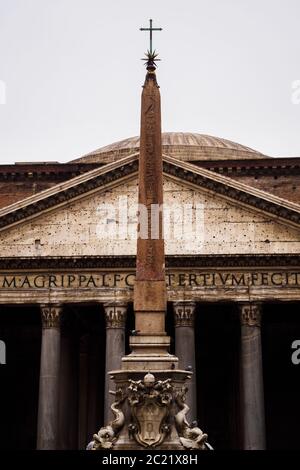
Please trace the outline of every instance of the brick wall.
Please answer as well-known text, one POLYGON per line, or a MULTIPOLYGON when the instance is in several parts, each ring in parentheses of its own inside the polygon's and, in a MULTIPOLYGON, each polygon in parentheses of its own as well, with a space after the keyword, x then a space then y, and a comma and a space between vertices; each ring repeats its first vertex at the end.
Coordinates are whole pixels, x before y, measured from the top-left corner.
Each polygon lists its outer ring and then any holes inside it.
POLYGON ((256 188, 270 193, 287 200, 300 204, 300 175, 291 175, 273 176, 269 175, 257 176, 244 176, 235 174, 231 174, 230 178, 237 180, 243 183, 256 188))
POLYGON ((12 181, 8 182, 0 182, 0 208, 7 206, 46 189, 56 184, 56 182, 54 181, 37 182, 33 181, 29 182, 17 182, 12 181))

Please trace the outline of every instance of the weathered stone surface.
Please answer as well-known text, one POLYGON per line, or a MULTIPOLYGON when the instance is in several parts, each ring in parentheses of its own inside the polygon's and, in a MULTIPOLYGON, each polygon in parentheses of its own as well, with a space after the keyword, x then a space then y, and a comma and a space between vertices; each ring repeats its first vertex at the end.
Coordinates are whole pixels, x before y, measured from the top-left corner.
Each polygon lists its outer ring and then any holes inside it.
MULTIPOLYGON (((0 242, 1 252, 7 256, 75 256, 136 254, 136 239, 137 179, 104 192, 98 192, 88 197, 71 202, 68 206, 58 208, 33 220, 7 230, 0 233, 0 242), (101 239, 101 219, 99 209, 106 204, 119 208, 119 196, 125 197, 122 204, 128 201, 129 213, 129 228, 127 239, 101 239)), ((247 253, 251 254, 296 253, 300 251, 299 231, 274 221, 266 216, 228 201, 213 193, 209 194, 202 190, 189 187, 185 184, 175 182, 167 178, 164 182, 164 203, 172 208, 174 202, 181 208, 183 204, 192 204, 193 222, 196 215, 195 205, 200 207, 199 229, 196 235, 191 232, 186 240, 180 238, 180 214, 171 218, 170 232, 177 232, 177 238, 171 240, 166 237, 166 254, 228 254, 247 253)), ((117 217, 113 213, 112 220, 117 217)))

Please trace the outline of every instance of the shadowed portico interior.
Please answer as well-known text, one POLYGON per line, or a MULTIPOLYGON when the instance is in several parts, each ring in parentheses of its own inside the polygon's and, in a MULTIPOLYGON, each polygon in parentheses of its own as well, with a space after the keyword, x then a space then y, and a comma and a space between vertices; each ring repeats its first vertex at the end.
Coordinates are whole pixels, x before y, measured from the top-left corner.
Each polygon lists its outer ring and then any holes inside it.
MULTIPOLYGON (((239 362, 240 330, 238 314, 235 303, 207 303, 199 302, 196 307, 195 320, 198 419, 209 433, 212 444, 219 449, 242 449, 241 428, 242 410, 240 404, 240 381, 239 362)), ((64 351, 68 353, 61 372, 63 383, 68 388, 63 392, 69 406, 60 408, 60 449, 83 449, 89 437, 96 427, 103 422, 104 400, 105 340, 105 314, 102 305, 66 305, 63 323, 68 327, 68 339, 63 331, 64 351), (79 394, 85 391, 80 401, 79 394)), ((36 445, 41 328, 40 312, 38 306, 31 305, 26 307, 1 306, 1 318, 0 335, 10 346, 8 350, 8 368, 0 367, 1 387, 1 419, 0 432, 2 449, 34 449, 36 445)), ((299 419, 298 406, 299 375, 297 367, 291 363, 291 343, 296 337, 300 338, 300 324, 297 303, 265 303, 262 330, 262 342, 264 373, 267 449, 292 449, 297 447, 297 432, 299 419), (288 427, 292 432, 278 434, 278 426, 288 427)), ((168 306, 167 331, 174 338, 173 306, 169 302, 168 306)), ((129 332, 133 327, 133 307, 129 303, 126 327, 127 345, 129 332)), ((175 352, 175 343, 170 346, 175 352)))

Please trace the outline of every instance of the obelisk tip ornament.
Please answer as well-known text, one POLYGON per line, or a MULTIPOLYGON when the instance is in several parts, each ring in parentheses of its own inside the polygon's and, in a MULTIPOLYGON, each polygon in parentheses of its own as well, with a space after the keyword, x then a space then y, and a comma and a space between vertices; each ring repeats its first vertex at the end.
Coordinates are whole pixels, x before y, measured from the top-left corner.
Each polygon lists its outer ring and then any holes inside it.
POLYGON ((150 39, 150 41, 149 54, 152 54, 153 52, 152 48, 153 36, 153 31, 162 31, 162 28, 153 28, 153 21, 151 18, 149 21, 149 28, 140 28, 140 31, 149 31, 150 39))

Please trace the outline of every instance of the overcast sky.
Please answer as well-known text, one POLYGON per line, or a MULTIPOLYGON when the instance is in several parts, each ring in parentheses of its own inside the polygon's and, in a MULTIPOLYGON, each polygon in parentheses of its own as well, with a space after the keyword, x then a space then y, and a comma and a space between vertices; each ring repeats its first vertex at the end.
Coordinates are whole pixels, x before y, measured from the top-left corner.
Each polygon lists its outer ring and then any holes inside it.
POLYGON ((184 131, 208 134, 226 138, 251 147, 272 156, 300 156, 300 92, 300 42, 300 0, 22 0, 0 0, 0 163, 11 163, 18 161, 68 161, 102 146, 139 134, 140 94, 145 72, 141 58, 148 47, 148 35, 139 31, 139 27, 148 25, 149 18, 153 18, 155 26, 162 26, 164 31, 154 34, 154 44, 162 59, 158 71, 158 78, 161 88, 164 131, 184 131))

